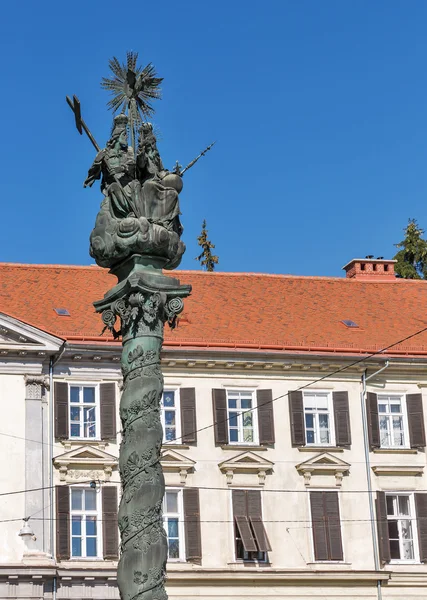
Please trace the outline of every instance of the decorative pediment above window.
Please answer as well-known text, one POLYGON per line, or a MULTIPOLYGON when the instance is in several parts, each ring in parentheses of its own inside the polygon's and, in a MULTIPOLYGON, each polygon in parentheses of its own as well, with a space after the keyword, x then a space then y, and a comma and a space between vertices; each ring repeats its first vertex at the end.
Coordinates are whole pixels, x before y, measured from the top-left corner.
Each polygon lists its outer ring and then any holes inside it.
POLYGON ((193 472, 194 470, 195 461, 171 449, 166 449, 162 453, 160 462, 165 473, 178 473, 180 476, 180 484, 185 485, 188 473, 193 472))
POLYGON ((63 340, 34 327, 20 321, 3 313, 0 313, 0 347, 2 354, 12 353, 20 351, 24 353, 37 351, 38 353, 57 351, 62 344, 63 340))
POLYGON ((381 465, 372 466, 372 470, 377 476, 382 475, 386 475, 413 476, 422 475, 424 469, 424 465, 398 465, 394 464, 390 465, 385 464, 381 465))
POLYGON ((226 476, 227 484, 231 486, 235 474, 254 474, 258 475, 258 484, 264 486, 266 475, 271 473, 273 469, 274 463, 263 457, 258 456, 255 452, 247 451, 237 455, 232 458, 222 462, 218 465, 220 469, 226 476))
POLYGON ((53 461, 56 468, 58 469, 61 481, 74 481, 78 480, 87 481, 91 479, 109 481, 113 470, 117 467, 118 462, 117 458, 95 447, 84 445, 55 457, 53 461))
POLYGON ((335 485, 340 488, 344 474, 349 472, 350 468, 350 464, 331 454, 326 452, 324 452, 297 465, 296 466, 297 471, 304 476, 304 482, 306 486, 310 486, 312 475, 331 475, 335 476, 335 485))

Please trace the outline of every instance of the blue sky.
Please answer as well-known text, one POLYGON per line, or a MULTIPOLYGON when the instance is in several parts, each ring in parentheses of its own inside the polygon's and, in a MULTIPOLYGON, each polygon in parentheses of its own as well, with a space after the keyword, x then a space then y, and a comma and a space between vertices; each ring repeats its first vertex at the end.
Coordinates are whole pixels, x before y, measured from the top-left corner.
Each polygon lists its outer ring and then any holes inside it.
POLYGON ((102 197, 98 186, 84 190, 82 184, 95 154, 89 141, 78 134, 64 96, 75 94, 80 98, 84 118, 102 146, 110 133, 112 115, 105 106, 109 96, 100 86, 101 77, 108 75, 108 59, 114 55, 123 61, 127 50, 139 51, 141 63, 153 62, 163 79, 163 99, 156 103, 155 123, 161 134, 160 148, 164 163, 171 168, 177 159, 184 165, 214 139, 217 146, 186 175, 180 203, 187 251, 181 268, 198 269, 196 240, 204 217, 220 259, 219 270, 341 276, 341 267, 353 257, 369 255, 391 257, 410 216, 427 230, 427 35, 427 3, 423 0, 289 0, 177 1, 119 3, 108 0, 63 2, 26 0, 3 5, 0 26, 0 48, 3 59, 0 101, 3 141, 0 147, 2 215, 0 261, 39 263, 89 264, 88 239, 102 197))

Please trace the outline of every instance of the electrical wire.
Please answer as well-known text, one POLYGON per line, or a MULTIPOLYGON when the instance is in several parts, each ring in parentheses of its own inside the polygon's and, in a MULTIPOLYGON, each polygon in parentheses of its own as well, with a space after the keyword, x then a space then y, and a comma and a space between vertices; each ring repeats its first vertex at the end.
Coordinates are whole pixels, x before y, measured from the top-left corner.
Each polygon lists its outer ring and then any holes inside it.
MULTIPOLYGON (((417 336, 426 331, 427 331, 427 327, 425 327, 420 330, 397 341, 379 350, 369 354, 367 356, 357 360, 350 364, 344 366, 313 381, 303 385, 292 391, 301 391, 315 384, 325 380, 346 370, 364 362, 380 354, 393 347, 417 336)), ((185 435, 192 435, 211 428, 217 425, 225 423, 229 421, 231 417, 228 417, 220 421, 215 421, 211 424, 188 433, 185 435)), ((289 396, 289 391, 262 404, 264 406, 270 404, 278 400, 289 396)), ((256 410, 256 406, 244 411, 238 414, 245 414, 256 410)), ((174 445, 177 440, 182 440, 182 435, 169 444, 174 445)), ((166 447, 169 443, 164 443, 162 447, 166 447)))
MULTIPOLYGON (((300 391, 340 373, 359 364, 363 363, 393 347, 419 335, 427 330, 427 326, 383 348, 342 367, 315 380, 299 387, 294 391, 300 391)), ((55 488, 57 486, 45 486, 37 488, 27 489, 16 491, 4 492, 0 493, 0 497, 29 492, 38 491, 55 488)), ((215 421, 208 425, 186 434, 189 435, 209 429, 215 426, 229 421, 230 417, 220 421, 215 421)), ((289 391, 263 404, 270 404, 278 400, 289 396, 289 391)), ((295 493, 296 492, 305 492, 305 490, 263 490, 263 491, 295 493)), ((340 492, 355 493, 370 493, 369 490, 340 490, 340 492)), ((163 447, 176 444, 177 440, 182 439, 182 435, 173 441, 173 444, 164 443, 163 447)), ((204 489, 221 490, 229 488, 218 488, 200 487, 197 489, 204 489)), ((256 410, 255 407, 242 411, 241 415, 256 410)), ((93 479, 86 482, 77 482, 75 484, 90 483, 93 479)), ((5 435, 11 437, 19 437, 1 433, 0 435, 5 435)), ((427 490, 420 490, 425 493, 427 490)), ((121 432, 119 430, 116 434, 121 432)), ((27 438, 20 438, 25 440, 27 438)), ((146 466, 153 466, 154 464, 146 466)))

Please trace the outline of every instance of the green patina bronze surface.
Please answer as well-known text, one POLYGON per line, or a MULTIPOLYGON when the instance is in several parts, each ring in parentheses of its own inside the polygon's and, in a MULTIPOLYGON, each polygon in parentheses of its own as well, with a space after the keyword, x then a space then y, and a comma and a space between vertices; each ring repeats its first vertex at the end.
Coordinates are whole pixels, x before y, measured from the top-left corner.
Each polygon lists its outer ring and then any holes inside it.
MULTIPOLYGON (((123 350, 122 355, 123 391, 120 403, 121 433, 122 437, 119 460, 122 489, 118 523, 121 535, 121 550, 118 568, 118 584, 122 600, 167 600, 164 584, 167 556, 167 539, 162 520, 162 506, 164 494, 164 480, 160 459, 163 434, 160 417, 160 403, 163 391, 163 379, 160 362, 164 325, 175 326, 176 316, 183 310, 183 299, 191 293, 191 287, 183 285, 175 278, 163 274, 162 269, 172 269, 179 265, 185 247, 180 238, 182 234, 178 196, 182 189, 180 170, 169 171, 163 167, 152 126, 141 118, 137 149, 128 146, 129 125, 133 144, 135 139, 136 120, 133 107, 144 90, 144 80, 157 84, 162 80, 148 77, 146 71, 136 69, 136 56, 130 55, 127 66, 109 61, 117 80, 114 84, 118 89, 122 83, 127 94, 119 94, 124 112, 114 118, 111 137, 105 148, 99 151, 89 171, 84 187, 91 186, 96 179, 101 179, 101 189, 104 196, 90 239, 90 253, 98 264, 117 276, 118 282, 102 299, 94 303, 96 311, 101 313, 104 324, 116 337, 122 336, 123 350), (134 104, 128 102, 126 98, 135 100, 134 104)), ((75 110, 76 98, 73 105, 78 129, 81 122, 80 113, 75 110)))
POLYGON ((163 435, 160 417, 160 402, 163 391, 163 379, 160 366, 160 355, 163 339, 163 329, 166 322, 172 323, 183 307, 182 299, 190 293, 190 286, 180 286, 178 280, 163 275, 159 270, 140 263, 142 258, 134 256, 118 269, 123 275, 130 269, 130 273, 100 301, 95 303, 96 310, 101 312, 104 323, 113 330, 118 319, 120 323, 123 342, 122 367, 124 384, 120 405, 122 432, 119 463, 122 486, 122 495, 119 512, 119 527, 121 535, 121 554, 118 569, 118 582, 122 600, 165 600, 167 596, 164 587, 164 582, 167 554, 167 541, 162 521, 162 504, 164 493, 164 479, 160 462, 160 455, 163 435))

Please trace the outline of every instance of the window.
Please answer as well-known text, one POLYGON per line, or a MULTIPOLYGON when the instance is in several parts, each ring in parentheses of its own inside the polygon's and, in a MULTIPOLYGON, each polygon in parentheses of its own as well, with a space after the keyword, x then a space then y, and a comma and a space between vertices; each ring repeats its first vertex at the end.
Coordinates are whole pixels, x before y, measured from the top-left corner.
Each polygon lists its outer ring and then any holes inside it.
POLYGON ((97 386, 75 385, 69 385, 69 408, 70 438, 82 438, 86 439, 99 438, 99 409, 98 390, 97 386))
POLYGON ((249 391, 227 391, 227 411, 228 425, 229 443, 238 443, 253 444, 258 443, 258 429, 256 421, 257 418, 255 401, 253 392, 249 391))
POLYGON ((405 447, 409 445, 406 409, 404 396, 396 395, 381 395, 378 395, 378 407, 380 435, 380 447, 405 447))
POLYGON ((390 550, 390 560, 409 561, 413 561, 418 559, 417 537, 414 498, 412 494, 386 494, 386 499, 387 519, 390 550))
POLYGON ((235 550, 236 560, 253 561, 267 561, 267 553, 271 548, 264 526, 262 519, 261 500, 261 493, 257 490, 233 490, 232 494, 232 498, 234 522, 234 528, 235 550))
POLYGON ((333 425, 331 395, 329 392, 304 392, 303 398, 306 445, 333 445, 335 442, 334 430, 333 425))
POLYGON ((343 554, 338 493, 334 491, 316 491, 310 493, 310 502, 312 525, 314 555, 315 561, 343 561, 343 554))
POLYGON ((163 393, 161 403, 161 419, 163 430, 163 442, 170 442, 176 440, 180 442, 181 431, 179 399, 179 394, 178 390, 165 390, 163 393))
POLYGON ((185 555, 184 550, 184 537, 183 528, 184 522, 182 504, 182 490, 176 490, 166 489, 163 504, 163 519, 168 541, 168 560, 184 560, 185 555))
POLYGON ((95 489, 77 488, 70 488, 71 498, 71 557, 78 557, 82 558, 97 557, 101 557, 100 529, 99 524, 99 495, 95 489))

